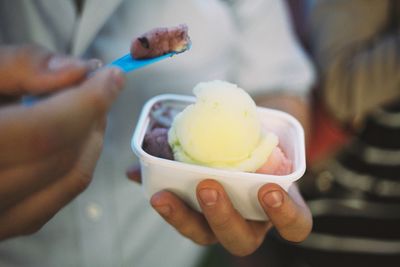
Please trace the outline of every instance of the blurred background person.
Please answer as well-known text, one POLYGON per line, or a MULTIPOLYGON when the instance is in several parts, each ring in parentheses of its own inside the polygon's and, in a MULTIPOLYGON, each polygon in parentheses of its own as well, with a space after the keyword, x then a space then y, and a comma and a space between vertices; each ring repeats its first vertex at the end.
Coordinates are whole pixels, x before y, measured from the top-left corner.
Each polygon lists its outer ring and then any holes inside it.
POLYGON ((316 187, 307 189, 308 202, 313 210, 315 222, 314 232, 303 246, 309 251, 317 253, 307 261, 314 266, 320 266, 323 261, 325 266, 355 266, 391 266, 398 265, 400 261, 400 232, 397 228, 400 222, 400 140, 400 93, 398 72, 400 68, 399 36, 400 24, 400 2, 389 0, 348 1, 338 0, 333 1, 317 0, 313 9, 310 27, 311 31, 311 45, 321 76, 321 98, 331 116, 341 123, 342 127, 351 131, 352 135, 347 144, 332 158, 318 164, 316 171, 316 187))
POLYGON ((96 57, 108 62, 127 53, 132 38, 154 27, 176 25, 183 22, 188 25, 193 46, 190 51, 128 75, 127 90, 123 92, 110 114, 104 150, 94 175, 95 180, 87 191, 60 212, 35 235, 8 240, 0 244, 0 266, 7 266, 170 266, 195 266, 203 253, 203 249, 178 234, 152 210, 140 187, 133 184, 124 178, 124 171, 135 159, 129 146, 132 133, 143 102, 155 95, 165 92, 191 94, 191 89, 200 81, 219 79, 235 82, 250 93, 259 104, 269 105, 291 112, 300 119, 307 129, 308 113, 307 97, 314 78, 312 66, 294 37, 288 19, 284 2, 274 0, 266 1, 123 1, 119 0, 55 1, 36 0, 32 1, 0 1, 0 39, 2 43, 33 43, 40 44, 52 50, 83 57, 96 57))
POLYGON ((283 240, 274 241, 267 244, 270 258, 262 258, 258 266, 397 266, 400 261, 400 237, 398 227, 400 220, 400 184, 398 171, 400 170, 400 104, 399 75, 400 60, 399 53, 400 5, 399 1, 383 0, 352 1, 338 0, 316 0, 311 10, 310 31, 310 47, 317 64, 321 80, 317 95, 319 103, 315 112, 319 112, 315 127, 322 126, 321 129, 315 129, 316 136, 312 136, 311 146, 313 153, 308 175, 301 180, 301 188, 313 215, 314 225, 313 231, 305 242, 297 245, 289 244, 283 240), (314 139, 320 140, 321 148, 315 148, 314 139), (334 128, 340 124, 341 129, 334 128))

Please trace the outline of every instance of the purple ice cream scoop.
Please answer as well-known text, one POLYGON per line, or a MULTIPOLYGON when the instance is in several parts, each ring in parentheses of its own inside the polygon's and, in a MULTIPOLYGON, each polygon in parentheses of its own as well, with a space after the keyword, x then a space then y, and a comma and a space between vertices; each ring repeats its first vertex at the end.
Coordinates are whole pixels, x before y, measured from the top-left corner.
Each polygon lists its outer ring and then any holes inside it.
POLYGON ((155 128, 151 130, 145 135, 143 143, 143 147, 144 151, 145 151, 151 155, 162 158, 167 159, 173 160, 173 154, 171 149, 168 143, 168 129, 164 128, 155 128))
POLYGON ((151 130, 145 135, 143 142, 143 150, 153 156, 166 159, 170 159, 173 160, 174 158, 172 151, 168 143, 168 129, 166 128, 155 128, 151 130))
POLYGON ((186 106, 176 106, 176 103, 171 103, 165 102, 163 103, 156 103, 152 108, 149 115, 150 122, 142 144, 142 147, 144 151, 153 156, 162 158, 167 159, 174 160, 173 152, 168 142, 168 132, 172 124, 174 117, 186 106))

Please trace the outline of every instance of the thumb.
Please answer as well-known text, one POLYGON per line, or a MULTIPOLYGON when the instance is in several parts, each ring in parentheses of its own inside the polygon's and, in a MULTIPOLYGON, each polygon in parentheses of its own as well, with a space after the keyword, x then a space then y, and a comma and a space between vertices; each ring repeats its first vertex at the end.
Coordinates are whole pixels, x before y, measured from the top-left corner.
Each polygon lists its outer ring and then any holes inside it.
POLYGON ((140 166, 136 164, 134 164, 127 169, 126 174, 128 178, 129 179, 137 183, 141 183, 141 173, 140 166))
POLYGON ((311 231, 312 227, 312 217, 310 212, 295 185, 289 189, 289 194, 278 185, 274 184, 267 184, 260 188, 258 195, 259 201, 272 223, 283 238, 289 241, 296 242, 300 242, 305 240, 311 231))
POLYGON ((0 154, 0 159, 5 155, 3 164, 10 164, 18 160, 23 161, 49 154, 81 141, 89 134, 95 122, 98 122, 107 112, 121 90, 124 82, 124 78, 120 70, 113 68, 105 68, 97 72, 80 86, 63 91, 37 103, 36 105, 29 107, 13 106, 2 110, 0 118, 0 128, 2 129, 0 141, 0 146, 2 150, 0 154), (25 135, 28 131, 29 136, 25 135))

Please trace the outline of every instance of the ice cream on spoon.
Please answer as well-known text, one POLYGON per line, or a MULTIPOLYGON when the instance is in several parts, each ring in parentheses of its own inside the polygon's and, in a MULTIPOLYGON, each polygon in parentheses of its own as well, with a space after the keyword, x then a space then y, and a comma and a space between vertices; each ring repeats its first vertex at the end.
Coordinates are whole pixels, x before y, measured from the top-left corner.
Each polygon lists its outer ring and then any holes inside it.
POLYGON ((190 48, 191 44, 190 38, 188 34, 188 26, 185 24, 181 24, 171 28, 163 27, 155 28, 147 32, 136 38, 132 42, 131 49, 131 56, 135 59, 144 59, 158 57, 170 53, 181 53, 185 51, 190 48))
POLYGON ((181 53, 187 50, 191 47, 191 42, 188 33, 188 27, 184 23, 177 26, 168 28, 164 27, 155 28, 133 39, 130 49, 130 53, 123 56, 115 60, 108 65, 120 68, 123 72, 130 72, 171 57, 174 55, 181 53))

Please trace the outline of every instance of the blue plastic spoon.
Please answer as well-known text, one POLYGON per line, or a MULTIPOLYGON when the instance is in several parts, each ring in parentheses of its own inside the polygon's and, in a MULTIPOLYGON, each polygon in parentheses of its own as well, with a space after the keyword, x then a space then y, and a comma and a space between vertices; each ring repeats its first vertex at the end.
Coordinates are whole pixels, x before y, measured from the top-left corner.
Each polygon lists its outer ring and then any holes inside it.
POLYGON ((108 66, 115 66, 119 67, 122 71, 126 72, 135 71, 135 70, 146 66, 160 61, 173 56, 184 52, 190 49, 192 45, 190 41, 184 50, 178 52, 174 51, 157 57, 146 59, 135 59, 130 55, 132 54, 127 54, 123 56, 108 64, 108 66))
MULTIPOLYGON (((120 68, 125 73, 137 70, 138 69, 171 57, 177 54, 184 52, 184 51, 180 52, 173 52, 156 57, 147 59, 135 59, 130 55, 132 54, 127 54, 123 56, 108 64, 106 65, 109 66, 115 66, 120 68)), ((22 100, 23 104, 27 106, 31 106, 37 102, 41 98, 37 96, 25 96, 22 100)), ((185 51, 191 48, 190 44, 187 49, 185 51)))
POLYGON ((109 64, 107 65, 110 66, 114 66, 119 67, 122 71, 127 72, 133 71, 135 70, 146 66, 160 61, 167 58, 171 57, 176 54, 178 54, 176 52, 172 52, 158 57, 146 59, 135 59, 130 55, 132 54, 127 54, 117 59, 109 64))

